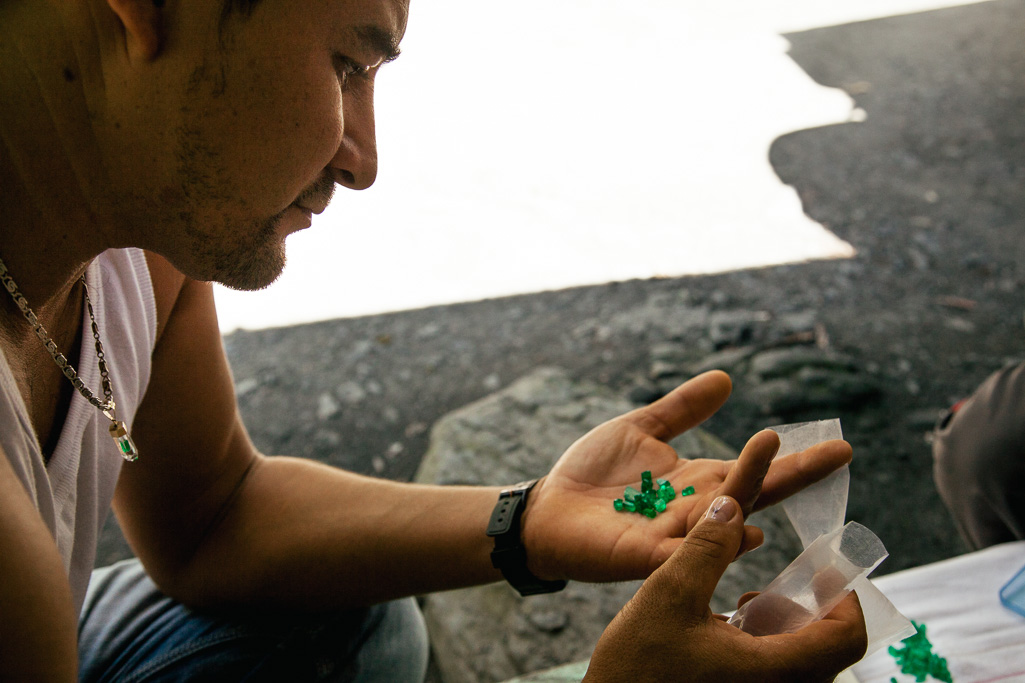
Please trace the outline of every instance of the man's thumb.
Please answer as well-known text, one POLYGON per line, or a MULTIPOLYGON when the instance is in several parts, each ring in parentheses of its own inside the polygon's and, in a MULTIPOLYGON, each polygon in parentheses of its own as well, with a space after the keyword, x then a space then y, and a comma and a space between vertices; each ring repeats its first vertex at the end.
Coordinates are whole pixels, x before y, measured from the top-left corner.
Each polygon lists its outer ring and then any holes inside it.
POLYGON ((737 501, 728 496, 720 496, 713 501, 703 519, 691 529, 680 546, 663 566, 662 570, 670 573, 677 584, 683 587, 682 594, 677 597, 685 614, 703 614, 708 607, 715 588, 727 567, 735 558, 743 539, 744 531, 743 517, 737 501))

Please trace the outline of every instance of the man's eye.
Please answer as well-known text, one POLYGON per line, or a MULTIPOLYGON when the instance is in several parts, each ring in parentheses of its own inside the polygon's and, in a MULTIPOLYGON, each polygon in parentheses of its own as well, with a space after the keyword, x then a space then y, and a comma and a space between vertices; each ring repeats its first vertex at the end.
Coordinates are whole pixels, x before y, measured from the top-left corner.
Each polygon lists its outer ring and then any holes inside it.
POLYGON ((336 53, 333 58, 335 68, 341 84, 343 88, 348 85, 351 78, 364 76, 369 72, 370 67, 359 63, 352 59, 336 53))

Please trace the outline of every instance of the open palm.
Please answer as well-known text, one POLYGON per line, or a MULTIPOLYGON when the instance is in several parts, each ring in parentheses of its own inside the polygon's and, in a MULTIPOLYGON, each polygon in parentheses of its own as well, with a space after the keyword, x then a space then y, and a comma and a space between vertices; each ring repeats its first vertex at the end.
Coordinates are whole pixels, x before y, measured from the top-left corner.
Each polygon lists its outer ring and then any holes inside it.
MULTIPOLYGON (((533 492, 524 522, 523 533, 533 572, 544 578, 570 578, 587 581, 605 581, 644 578, 662 564, 672 553, 718 495, 731 495, 742 505, 744 515, 788 497, 850 461, 851 449, 844 441, 829 441, 773 464, 772 460, 780 443, 774 432, 762 431, 750 439, 737 460, 681 459, 667 442, 711 416, 727 400, 732 386, 726 373, 714 371, 695 377, 658 401, 598 426, 572 445, 533 492), (611 503, 629 486, 639 488, 642 470, 671 482, 677 491, 693 485, 695 494, 671 500, 664 512, 653 519, 641 515, 615 511, 611 503)), ((763 539, 760 530, 748 526, 740 552, 758 546, 763 539)))

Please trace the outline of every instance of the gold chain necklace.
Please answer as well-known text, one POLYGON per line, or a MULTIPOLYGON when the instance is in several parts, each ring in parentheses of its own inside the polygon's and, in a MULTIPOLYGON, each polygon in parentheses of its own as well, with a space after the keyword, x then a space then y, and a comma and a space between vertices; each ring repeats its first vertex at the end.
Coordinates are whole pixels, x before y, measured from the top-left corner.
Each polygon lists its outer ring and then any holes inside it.
POLYGON ((29 306, 26 300, 11 277, 4 263, 0 259, 0 282, 9 293, 57 365, 79 393, 110 420, 109 432, 123 458, 130 463, 137 460, 139 453, 123 421, 117 420, 110 378, 98 329, 84 274, 81 279, 85 293, 85 302, 91 325, 105 400, 101 400, 87 387, 64 355, 58 351, 55 343, 29 306))

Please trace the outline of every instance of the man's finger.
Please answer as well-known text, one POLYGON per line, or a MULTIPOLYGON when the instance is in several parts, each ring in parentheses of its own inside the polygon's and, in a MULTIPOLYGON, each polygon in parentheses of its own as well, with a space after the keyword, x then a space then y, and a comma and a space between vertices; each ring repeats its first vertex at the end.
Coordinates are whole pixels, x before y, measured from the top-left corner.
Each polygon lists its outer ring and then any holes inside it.
POLYGON ((761 492, 763 483, 772 461, 780 446, 779 436, 773 431, 766 429, 754 435, 747 443, 725 479, 721 492, 734 498, 740 503, 745 516, 751 512, 761 492))
POLYGON ((633 421, 647 433, 663 441, 668 441, 699 424, 715 413, 725 402, 731 393, 732 385, 728 375, 722 371, 714 370, 702 374, 689 380, 658 400, 649 405, 630 412, 623 418, 633 421))
POLYGON ((844 440, 829 440, 815 445, 803 451, 777 459, 771 465, 763 483, 760 497, 755 509, 760 509, 779 502, 812 484, 823 479, 834 471, 850 463, 852 455, 851 446, 844 440))
POLYGON ((744 534, 743 518, 738 502, 727 496, 720 496, 713 501, 702 520, 689 531, 682 544, 659 570, 652 577, 654 591, 669 590, 676 600, 679 613, 697 616, 706 614, 714 590, 726 568, 735 558, 744 534))
POLYGON ((781 660, 788 663, 787 668, 799 674, 798 680, 822 680, 854 664, 862 658, 867 648, 867 637, 864 618, 856 593, 852 592, 824 617, 793 633, 780 636, 769 636, 779 648, 777 652, 781 660))
POLYGON ((763 545, 764 541, 764 533, 761 528, 751 525, 745 525, 741 545, 738 551, 737 559, 746 553, 755 550, 763 545))
POLYGON ((745 593, 738 599, 737 606, 738 610, 745 604, 760 594, 760 591, 750 591, 745 593))

